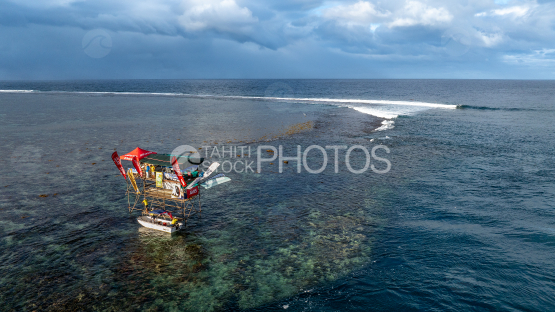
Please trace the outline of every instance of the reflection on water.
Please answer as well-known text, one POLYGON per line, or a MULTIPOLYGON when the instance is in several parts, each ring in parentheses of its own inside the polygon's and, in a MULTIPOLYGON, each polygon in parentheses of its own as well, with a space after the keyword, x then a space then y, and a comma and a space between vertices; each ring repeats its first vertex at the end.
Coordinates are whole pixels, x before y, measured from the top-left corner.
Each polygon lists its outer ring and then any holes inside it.
MULTIPOLYGON (((258 108, 254 101, 226 103, 224 114, 200 115, 191 118, 187 115, 173 116, 155 111, 148 117, 148 135, 143 135, 144 125, 135 111, 124 116, 122 108, 137 99, 118 97, 119 106, 105 106, 112 98, 30 94, 26 95, 8 95, 8 100, 19 101, 21 108, 9 107, 10 114, 23 117, 22 109, 40 113, 45 102, 49 110, 61 112, 56 120, 37 120, 35 128, 4 124, 5 142, 15 158, 7 160, 9 165, 22 164, 26 166, 6 173, 6 186, 1 191, 0 247, 5 251, 1 254, 0 300, 10 309, 67 310, 175 310, 210 311, 228 307, 253 308, 299 293, 308 288, 333 281, 368 263, 371 250, 371 237, 378 224, 375 212, 379 205, 364 200, 372 195, 351 186, 361 178, 335 175, 297 175, 293 166, 285 166, 284 174, 278 175, 272 164, 264 169, 264 174, 248 173, 229 173, 233 181, 203 194, 203 217, 193 221, 184 233, 173 236, 141 227, 134 216, 128 214, 124 182, 109 157, 115 148, 122 154, 138 146, 153 150, 170 151, 178 145, 201 141, 203 133, 174 134, 180 118, 187 119, 187 131, 202 124, 217 123, 207 134, 209 140, 224 143, 231 141, 238 142, 238 128, 263 128, 267 132, 253 131, 264 139, 272 139, 275 146, 283 144, 288 152, 298 143, 306 147, 314 143, 314 137, 329 131, 339 124, 324 120, 318 111, 321 107, 283 112, 268 109, 264 102, 258 108), (93 118, 85 123, 69 121, 76 114, 93 118), (247 121, 242 113, 233 115, 243 104, 249 107, 247 121), (78 105, 80 109, 63 110, 58 103, 78 105), (122 115, 123 126, 111 117, 115 111, 122 115), (97 105, 94 115, 90 105, 97 105), (238 127, 236 121, 246 121, 238 127)), ((164 106, 183 107, 201 105, 219 107, 225 104, 212 99, 187 99, 193 103, 173 102, 161 98, 164 106)), ((145 111, 157 100, 151 97, 148 102, 133 104, 136 111, 145 111)), ((328 135, 324 145, 342 137, 338 134, 328 135)))
MULTIPOLYGON (((255 310, 292 310, 333 311, 351 309, 386 311, 439 310, 444 311, 491 310, 518 310, 550 311, 555 304, 554 213, 553 144, 553 101, 554 81, 390 80, 288 80, 298 97, 401 100, 455 104, 464 109, 424 111, 414 116, 399 116, 386 132, 373 132, 383 121, 345 108, 273 102, 232 98, 54 94, 0 94, 0 144, 7 153, 0 160, 0 309, 9 311, 58 310, 126 311, 236 310, 251 307, 255 310), (263 144, 282 145, 287 156, 295 155, 296 145, 388 145, 392 170, 387 174, 348 174, 344 168, 334 175, 332 165, 321 174, 298 174, 293 160, 278 174, 278 163, 265 164, 261 174, 229 173, 232 181, 202 194, 203 215, 191 221, 183 234, 171 236, 143 230, 126 208, 125 183, 109 158, 114 149, 122 154, 138 147, 165 153, 184 143, 196 147, 241 144, 262 138, 271 139, 263 144)), ((54 90, 55 85, 77 90, 127 90, 145 92, 176 92, 198 94, 263 96, 272 81, 139 81, 20 83, 18 89, 54 90)), ((351 165, 361 167, 365 162, 354 153, 351 165)), ((319 159, 309 155, 317 169, 319 159)))
MULTIPOLYGON (((177 307, 200 311, 209 311, 235 302, 241 308, 252 308, 298 293, 308 287, 335 280, 367 262, 370 255, 370 242, 368 236, 375 224, 363 208, 353 212, 336 212, 312 209, 303 217, 295 217, 295 213, 284 211, 291 208, 283 207, 268 214, 261 211, 255 212, 256 217, 237 219, 219 228, 214 227, 202 237, 190 232, 172 236, 141 228, 134 247, 118 266, 116 275, 118 292, 141 295, 132 299, 132 304, 142 308, 161 307, 168 309, 177 307)), ((121 303, 114 301, 115 307, 121 303)))

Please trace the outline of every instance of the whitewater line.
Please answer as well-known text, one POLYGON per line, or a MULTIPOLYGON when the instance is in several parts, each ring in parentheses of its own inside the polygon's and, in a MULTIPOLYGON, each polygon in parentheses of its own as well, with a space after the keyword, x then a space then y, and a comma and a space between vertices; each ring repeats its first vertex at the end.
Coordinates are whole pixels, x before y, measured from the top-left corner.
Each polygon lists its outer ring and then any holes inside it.
POLYGON ((307 102, 334 103, 357 104, 397 105, 410 106, 417 106, 435 108, 452 109, 456 109, 458 105, 443 104, 413 101, 380 100, 350 99, 315 98, 298 98, 276 97, 244 96, 207 95, 198 95, 182 93, 161 93, 154 92, 150 93, 146 92, 122 92, 100 91, 46 91, 24 90, 0 90, 1 93, 67 93, 90 94, 128 95, 142 95, 175 96, 180 96, 202 98, 218 98, 239 99, 262 100, 294 101, 307 102))

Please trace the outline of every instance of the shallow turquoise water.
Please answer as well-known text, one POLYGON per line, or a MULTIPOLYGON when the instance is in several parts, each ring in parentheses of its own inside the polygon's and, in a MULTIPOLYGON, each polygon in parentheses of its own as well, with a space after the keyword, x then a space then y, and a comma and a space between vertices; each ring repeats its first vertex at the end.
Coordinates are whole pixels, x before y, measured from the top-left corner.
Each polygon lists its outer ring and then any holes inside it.
MULTIPOLYGON (((3 158, 0 191, 0 239, 1 255, 0 299, 5 310, 53 310, 68 309, 103 310, 316 310, 548 310, 555 304, 553 193, 553 99, 555 87, 552 82, 470 81, 281 81, 290 88, 268 81, 46 82, 23 83, 3 82, 1 89, 29 89, 33 90, 171 92, 221 96, 92 94, 48 92, 24 94, 0 93, 1 143, 8 155, 3 158), (192 221, 185 233, 172 237, 142 229, 126 209, 125 184, 109 157, 115 148, 121 155, 137 147, 169 153, 178 145, 209 146, 245 145, 254 147, 261 144, 283 145, 288 156, 294 154, 296 145, 388 145, 392 170, 387 174, 351 174, 344 169, 336 175, 331 166, 321 174, 296 173, 293 161, 278 175, 277 163, 264 165, 262 173, 228 173, 233 181, 202 193, 203 217, 192 221), (382 120, 333 103, 227 98, 221 95, 408 100, 462 105, 457 109, 428 109, 395 118, 394 128, 375 132, 382 120), (312 129, 291 134, 292 126, 309 122, 312 129)), ((352 164, 361 167, 363 154, 354 153, 352 164)), ((319 157, 311 156, 315 169, 319 164, 319 157)))

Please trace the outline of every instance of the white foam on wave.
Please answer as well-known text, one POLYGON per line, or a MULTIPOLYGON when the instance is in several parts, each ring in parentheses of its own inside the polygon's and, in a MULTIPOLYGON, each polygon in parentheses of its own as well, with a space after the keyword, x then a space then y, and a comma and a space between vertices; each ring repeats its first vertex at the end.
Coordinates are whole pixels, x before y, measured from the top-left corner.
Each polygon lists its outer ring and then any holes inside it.
MULTIPOLYGON (((363 113, 386 119, 394 119, 401 115, 412 115, 421 111, 437 108, 442 109, 456 109, 456 105, 443 104, 413 101, 376 100, 360 99, 343 99, 321 98, 268 97, 246 96, 205 95, 196 95, 183 93, 145 92, 122 92, 100 91, 46 91, 24 90, 0 90, 0 92, 7 93, 73 93, 99 95, 123 95, 146 96, 175 96, 200 98, 241 99, 271 101, 282 101, 312 104, 325 104, 351 108, 363 113)), ((393 123, 387 123, 378 128, 380 131, 393 128, 393 123)))
MULTIPOLYGON (((412 115, 425 110, 432 109, 457 109, 456 105, 443 104, 423 102, 413 101, 374 100, 352 99, 309 98, 280 98, 258 97, 257 99, 275 100, 282 101, 291 101, 315 104, 326 104, 352 108, 360 112, 382 118, 389 119, 394 119, 401 115, 405 116, 412 115)), ((387 126, 383 126, 377 129, 390 129, 393 127, 393 123, 389 123, 387 126)))
POLYGON ((383 120, 382 122, 382 126, 379 127, 374 130, 375 131, 382 131, 389 130, 394 128, 394 121, 392 120, 383 120))
POLYGON ((0 93, 30 93, 34 92, 34 90, 0 90, 0 93))
POLYGON ((64 94, 68 93, 75 94, 82 94, 105 95, 136 95, 159 96, 195 96, 191 95, 182 93, 164 93, 150 92, 152 93, 146 92, 124 92, 102 91, 48 91, 26 90, 0 90, 0 93, 60 93, 64 94))
POLYGON ((382 118, 389 119, 393 119, 399 116, 409 116, 430 109, 456 109, 457 105, 453 105, 418 102, 406 104, 406 101, 388 101, 385 103, 379 103, 363 105, 360 104, 356 105, 349 105, 348 107, 352 108, 362 113, 368 114, 382 118))
MULTIPOLYGON (((260 99, 279 100, 300 101, 320 102, 333 103, 356 104, 370 104, 387 105, 391 105, 414 106, 419 107, 440 108, 455 109, 456 105, 443 104, 423 102, 413 101, 405 101, 383 100, 352 99, 341 99, 319 98, 290 98, 268 97, 250 97, 260 99)), ((243 98, 249 98, 248 96, 243 98)))
POLYGON ((398 107, 375 107, 367 106, 369 107, 357 106, 347 106, 362 113, 371 115, 382 118, 389 119, 397 118, 400 115, 405 115, 412 114, 414 110, 408 111, 406 110, 400 111, 398 107))

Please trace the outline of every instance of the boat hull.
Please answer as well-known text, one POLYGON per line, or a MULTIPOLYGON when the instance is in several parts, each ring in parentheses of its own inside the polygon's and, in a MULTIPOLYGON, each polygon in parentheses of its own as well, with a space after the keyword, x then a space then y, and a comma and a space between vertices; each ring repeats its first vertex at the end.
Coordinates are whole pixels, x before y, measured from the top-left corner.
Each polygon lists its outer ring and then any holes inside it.
MULTIPOLYGON (((178 231, 180 227, 180 225, 173 226, 163 225, 163 222, 155 219, 154 220, 150 218, 145 216, 141 216, 136 220, 144 227, 156 230, 161 231, 172 234, 178 231)), ((165 222, 169 223, 168 221, 165 222)))

